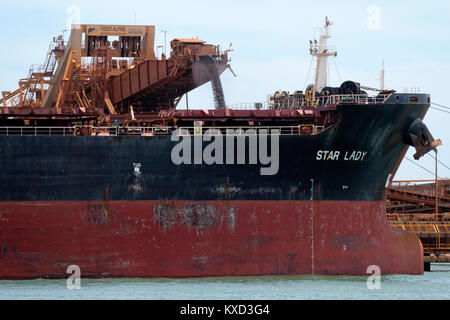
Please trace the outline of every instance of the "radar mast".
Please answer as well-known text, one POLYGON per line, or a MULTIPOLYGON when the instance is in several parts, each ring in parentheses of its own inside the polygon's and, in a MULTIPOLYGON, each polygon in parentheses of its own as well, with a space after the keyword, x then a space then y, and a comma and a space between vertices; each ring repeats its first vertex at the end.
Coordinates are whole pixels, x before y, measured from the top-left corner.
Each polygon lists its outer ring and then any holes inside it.
POLYGON ((319 29, 320 33, 319 41, 315 40, 310 40, 310 54, 314 57, 316 57, 316 64, 314 86, 314 92, 320 92, 323 88, 327 86, 327 60, 329 56, 336 56, 337 52, 327 44, 328 39, 331 37, 330 32, 330 26, 334 24, 325 17, 325 23, 323 27, 319 29))

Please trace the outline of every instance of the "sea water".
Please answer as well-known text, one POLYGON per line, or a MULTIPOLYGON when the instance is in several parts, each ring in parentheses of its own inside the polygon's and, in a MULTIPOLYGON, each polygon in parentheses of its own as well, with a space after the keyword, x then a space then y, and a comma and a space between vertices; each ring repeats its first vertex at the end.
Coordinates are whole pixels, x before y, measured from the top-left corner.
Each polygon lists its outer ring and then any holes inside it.
POLYGON ((83 279, 82 275, 79 289, 69 289, 67 279, 53 280, 43 279, 14 281, 6 280, 0 280, 0 299, 7 300, 14 299, 84 299, 109 300, 113 299, 130 300, 142 299, 153 300, 276 300, 340 299, 372 300, 383 299, 393 300, 400 299, 414 300, 435 299, 450 299, 450 264, 433 263, 431 267, 432 272, 426 272, 422 275, 382 275, 378 287, 373 285, 369 276, 314 276, 310 275, 294 276, 223 277, 183 279, 83 279))

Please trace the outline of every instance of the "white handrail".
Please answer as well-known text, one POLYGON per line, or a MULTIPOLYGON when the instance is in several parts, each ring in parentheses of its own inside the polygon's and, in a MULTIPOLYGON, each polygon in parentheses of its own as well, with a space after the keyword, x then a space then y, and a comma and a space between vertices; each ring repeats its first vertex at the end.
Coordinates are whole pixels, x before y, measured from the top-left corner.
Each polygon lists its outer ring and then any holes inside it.
POLYGON ((254 110, 260 109, 264 110, 273 109, 296 109, 309 106, 325 106, 349 103, 360 104, 383 104, 390 94, 380 94, 376 96, 369 96, 365 94, 341 94, 337 95, 321 96, 309 98, 303 96, 299 98, 292 95, 278 98, 273 98, 268 101, 252 103, 240 103, 227 105, 227 109, 232 110, 254 110))
POLYGON ((167 126, 155 127, 103 127, 85 126, 63 127, 0 127, 0 136, 94 136, 121 136, 119 135, 130 136, 135 135, 148 136, 169 135, 178 130, 177 135, 187 134, 194 135, 198 133, 200 128, 201 135, 218 135, 219 133, 223 135, 251 135, 255 134, 280 135, 300 135, 298 134, 313 135, 318 134, 328 129, 321 126, 317 126, 313 124, 307 125, 291 126, 270 126, 256 127, 248 126, 208 127, 171 127, 167 126))

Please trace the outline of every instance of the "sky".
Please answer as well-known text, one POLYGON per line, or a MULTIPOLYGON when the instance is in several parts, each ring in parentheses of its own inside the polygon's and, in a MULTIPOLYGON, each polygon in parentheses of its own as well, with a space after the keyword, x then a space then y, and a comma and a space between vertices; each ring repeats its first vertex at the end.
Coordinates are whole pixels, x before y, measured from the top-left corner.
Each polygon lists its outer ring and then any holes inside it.
MULTIPOLYGON (((60 1, 42 0, 38 1, 2 0, 0 15, 0 37, 2 41, 0 53, 0 90, 11 91, 16 90, 18 80, 25 77, 31 64, 43 64, 51 39, 72 23, 93 24, 131 24, 156 26, 156 37, 155 46, 164 45, 164 35, 163 30, 167 31, 167 43, 174 38, 197 37, 224 49, 232 48, 230 64, 237 77, 227 70, 221 77, 226 103, 231 104, 266 101, 269 94, 279 90, 291 91, 304 90, 306 85, 312 81, 312 76, 307 77, 310 67, 309 42, 314 36, 314 28, 322 26, 326 15, 333 22, 331 42, 339 53, 329 61, 329 84, 338 87, 344 80, 353 80, 370 87, 379 87, 380 71, 383 59, 385 68, 385 87, 401 92, 406 88, 417 87, 423 93, 429 93, 433 102, 450 107, 449 91, 450 61, 450 1, 367 1, 313 1, 264 0, 192 1, 179 0, 163 1, 60 1)), ((450 168, 450 108, 446 113, 430 108, 424 120, 434 137, 442 140, 443 144, 438 150, 438 160, 450 168)), ((405 158, 395 176, 395 180, 434 179, 435 160, 427 155, 414 164, 405 158), (432 172, 420 168, 417 164, 432 172)), ((210 83, 189 93, 189 108, 214 108, 213 98, 210 83)), ((450 177, 450 169, 438 164, 438 175, 443 178, 450 177)), ((413 159, 414 148, 409 148, 406 158, 413 159)))

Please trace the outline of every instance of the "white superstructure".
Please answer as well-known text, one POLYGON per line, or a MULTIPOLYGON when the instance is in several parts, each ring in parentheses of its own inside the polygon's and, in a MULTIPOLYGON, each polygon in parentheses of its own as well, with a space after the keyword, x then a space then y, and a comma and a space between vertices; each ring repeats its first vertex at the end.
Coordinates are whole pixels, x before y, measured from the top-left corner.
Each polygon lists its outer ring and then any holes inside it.
POLYGON ((325 24, 320 33, 319 41, 315 40, 310 40, 310 54, 316 58, 315 78, 314 83, 314 92, 320 92, 323 88, 327 86, 327 60, 329 56, 336 56, 337 52, 332 49, 327 43, 328 39, 331 37, 330 33, 329 28, 333 23, 329 21, 327 17, 325 19, 325 24))

